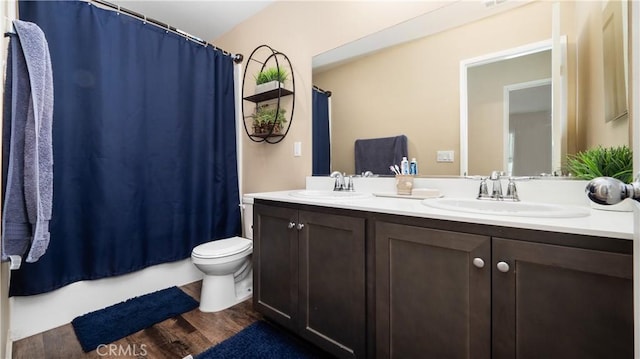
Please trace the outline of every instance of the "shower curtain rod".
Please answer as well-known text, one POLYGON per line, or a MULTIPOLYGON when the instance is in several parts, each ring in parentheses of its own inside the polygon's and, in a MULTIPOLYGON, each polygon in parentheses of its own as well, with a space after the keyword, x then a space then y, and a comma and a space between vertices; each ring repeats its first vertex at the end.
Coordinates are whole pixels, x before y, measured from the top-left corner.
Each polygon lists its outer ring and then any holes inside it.
POLYGON ((178 35, 182 36, 189 40, 204 46, 204 47, 211 46, 214 50, 218 50, 231 57, 232 57, 235 63, 241 63, 243 59, 243 54, 233 54, 218 47, 210 43, 185 32, 174 27, 151 18, 146 17, 146 16, 107 1, 101 0, 85 0, 90 3, 96 3, 138 19, 146 23, 149 23, 178 35))
POLYGON ((331 97, 331 91, 327 91, 320 88, 314 85, 313 84, 313 88, 318 91, 322 93, 324 93, 329 97, 331 97))

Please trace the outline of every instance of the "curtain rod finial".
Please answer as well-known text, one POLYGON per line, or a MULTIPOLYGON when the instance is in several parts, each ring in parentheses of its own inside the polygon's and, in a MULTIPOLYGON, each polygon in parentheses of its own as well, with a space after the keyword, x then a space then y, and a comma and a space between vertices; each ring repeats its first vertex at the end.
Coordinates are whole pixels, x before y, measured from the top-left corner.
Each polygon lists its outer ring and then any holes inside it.
POLYGON ((238 63, 242 63, 243 59, 243 55, 241 54, 235 54, 233 57, 235 63, 240 64, 238 63))

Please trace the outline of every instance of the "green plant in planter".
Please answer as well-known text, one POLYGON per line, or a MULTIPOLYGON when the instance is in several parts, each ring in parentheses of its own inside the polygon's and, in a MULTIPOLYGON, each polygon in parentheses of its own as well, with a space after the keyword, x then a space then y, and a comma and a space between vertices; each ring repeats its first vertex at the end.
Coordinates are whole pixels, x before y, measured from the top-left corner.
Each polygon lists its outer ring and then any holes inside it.
POLYGON ((281 132, 283 125, 287 120, 285 116, 286 110, 280 107, 276 117, 276 107, 260 106, 252 116, 253 120, 253 126, 254 134, 278 134, 281 132))
POLYGON ((261 84, 266 83, 273 81, 285 82, 288 77, 288 73, 283 69, 279 67, 272 67, 262 70, 255 78, 257 86, 261 84))
POLYGON ((620 180, 627 184, 633 182, 633 169, 632 152, 630 148, 626 146, 604 148, 600 146, 572 155, 567 155, 567 166, 570 173, 580 179, 590 180, 597 177, 612 177, 620 180))

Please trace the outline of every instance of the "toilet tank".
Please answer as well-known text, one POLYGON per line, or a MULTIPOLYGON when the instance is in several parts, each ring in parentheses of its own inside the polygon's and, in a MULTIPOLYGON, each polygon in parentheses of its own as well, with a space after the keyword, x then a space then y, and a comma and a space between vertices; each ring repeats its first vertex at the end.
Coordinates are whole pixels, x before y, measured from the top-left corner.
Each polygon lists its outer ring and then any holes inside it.
POLYGON ((253 198, 243 197, 242 204, 241 209, 242 207, 241 216, 242 214, 243 231, 242 236, 248 239, 253 239, 253 198))

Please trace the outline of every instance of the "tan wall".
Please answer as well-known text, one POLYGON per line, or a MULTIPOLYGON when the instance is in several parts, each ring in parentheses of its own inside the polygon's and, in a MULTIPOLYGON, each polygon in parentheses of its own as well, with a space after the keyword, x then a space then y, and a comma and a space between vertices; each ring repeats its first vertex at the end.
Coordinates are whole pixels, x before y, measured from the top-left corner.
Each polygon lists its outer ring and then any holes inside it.
POLYGON ((577 59, 578 77, 580 81, 577 88, 577 115, 580 120, 576 127, 577 137, 577 150, 582 151, 598 145, 609 146, 630 145, 630 133, 629 118, 605 122, 604 95, 604 90, 602 26, 602 3, 597 1, 576 3, 576 14, 577 42, 578 55, 577 59))
POLYGON ((292 63, 296 82, 296 95, 295 112, 289 133, 283 141, 277 144, 255 143, 250 141, 247 136, 243 136, 244 155, 242 159, 244 174, 244 188, 246 193, 252 192, 299 188, 303 188, 305 184, 305 176, 311 175, 311 91, 312 85, 311 62, 313 56, 432 10, 442 5, 437 2, 397 2, 277 1, 260 13, 244 22, 213 42, 228 51, 248 56, 258 45, 267 44, 287 55, 292 63), (293 145, 295 141, 302 141, 302 157, 293 157, 293 145))
MULTIPOLYGON (((353 145, 355 139, 390 136, 402 133, 407 135, 409 140, 409 156, 418 158, 422 175, 459 175, 459 71, 460 61, 551 38, 552 2, 536 2, 504 13, 444 32, 391 48, 315 75, 313 80, 315 85, 332 92, 332 156, 333 168, 348 173, 354 172, 353 145), (436 163, 436 150, 454 150, 456 160, 452 163, 436 163), (386 77, 384 71, 390 71, 386 77)), ((480 153, 470 154, 470 165, 477 158, 491 158, 496 156, 480 153)), ((500 137, 502 132, 489 134, 470 138, 470 142, 476 139, 500 137)), ((569 21, 564 21, 565 33, 569 32, 569 21)), ((502 168, 489 165, 483 167, 480 163, 480 168, 502 168)), ((496 161, 502 164, 502 156, 497 156, 496 161)), ((470 137, 481 132, 470 132, 470 137)))

